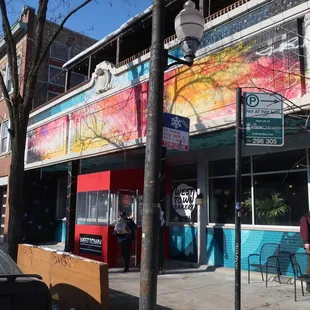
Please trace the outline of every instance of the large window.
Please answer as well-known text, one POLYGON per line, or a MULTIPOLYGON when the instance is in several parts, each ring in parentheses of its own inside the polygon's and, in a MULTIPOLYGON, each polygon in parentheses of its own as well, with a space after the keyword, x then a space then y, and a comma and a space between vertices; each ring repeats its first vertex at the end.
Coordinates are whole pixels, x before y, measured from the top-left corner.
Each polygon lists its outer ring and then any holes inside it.
POLYGON ((172 167, 171 172, 172 182, 172 186, 170 216, 170 222, 182 222, 193 223, 197 222, 197 207, 195 203, 195 200, 197 196, 197 164, 189 164, 191 165, 178 166, 172 167))
POLYGON ((82 225, 108 225, 108 217, 109 195, 109 191, 92 191, 90 192, 77 193, 77 208, 76 223, 82 225))
MULTIPOLYGON (((307 150, 294 150, 296 151, 280 152, 253 156, 243 158, 242 173, 242 224, 270 225, 279 225, 292 226, 299 225, 301 216, 309 210, 308 195, 308 179, 307 150)), ((234 222, 235 206, 235 176, 234 159, 229 159, 209 162, 209 201, 210 223, 228 224, 234 222)))
MULTIPOLYGON (((7 63, 6 65, 2 66, 1 71, 3 77, 8 93, 11 93, 13 90, 13 86, 11 74, 10 68, 7 63)), ((21 59, 20 55, 18 55, 17 58, 18 76, 20 75, 21 59)))
POLYGON ((62 69, 57 67, 51 66, 49 66, 49 83, 51 83, 60 86, 64 87, 65 85, 65 71, 62 69))

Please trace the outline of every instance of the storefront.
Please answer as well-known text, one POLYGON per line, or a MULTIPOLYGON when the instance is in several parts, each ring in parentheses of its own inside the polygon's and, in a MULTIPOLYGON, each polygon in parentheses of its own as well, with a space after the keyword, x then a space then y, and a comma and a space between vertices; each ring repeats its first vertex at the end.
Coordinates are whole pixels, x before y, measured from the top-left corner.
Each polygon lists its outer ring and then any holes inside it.
MULTIPOLYGON (((307 147, 307 133, 286 136, 286 145, 281 148, 270 148, 244 147, 242 162, 242 196, 244 204, 242 210, 242 269, 247 268, 247 259, 248 255, 259 251, 262 245, 267 242, 275 242, 281 244, 281 250, 293 252, 302 251, 303 246, 299 233, 299 224, 301 216, 309 210, 309 190, 310 186, 309 151, 307 147)), ((195 187, 205 195, 207 216, 205 240, 198 236, 199 218, 197 218, 197 205, 188 217, 177 216, 173 199, 171 199, 169 224, 170 238, 170 257, 194 262, 198 261, 197 257, 200 247, 204 247, 206 263, 217 266, 234 267, 234 241, 235 165, 233 139, 228 139, 226 145, 212 148, 206 152, 200 151, 199 157, 192 154, 186 157, 192 157, 197 163, 184 166, 176 166, 171 168, 172 184, 183 183, 195 187), (206 175, 205 180, 198 175, 206 175), (180 179, 178 175, 184 176, 184 180, 180 179)), ((216 132, 213 137, 209 136, 209 140, 217 140, 216 132)))

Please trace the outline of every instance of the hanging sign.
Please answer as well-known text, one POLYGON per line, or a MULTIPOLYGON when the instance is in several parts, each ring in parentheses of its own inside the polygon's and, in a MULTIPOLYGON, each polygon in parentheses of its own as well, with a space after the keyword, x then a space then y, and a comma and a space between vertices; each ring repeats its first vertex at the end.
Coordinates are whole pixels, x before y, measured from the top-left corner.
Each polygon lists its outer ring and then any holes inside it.
POLYGON ((196 205, 195 204, 197 196, 197 191, 195 188, 191 187, 186 184, 182 183, 177 186, 173 192, 172 199, 172 204, 173 208, 180 216, 190 218, 191 214, 194 210, 196 205))

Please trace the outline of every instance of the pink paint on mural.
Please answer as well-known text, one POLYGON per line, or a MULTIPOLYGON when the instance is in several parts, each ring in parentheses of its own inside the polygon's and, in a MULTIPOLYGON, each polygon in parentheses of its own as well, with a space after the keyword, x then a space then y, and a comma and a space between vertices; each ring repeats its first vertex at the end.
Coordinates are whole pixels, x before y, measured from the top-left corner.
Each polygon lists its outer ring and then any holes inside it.
POLYGON ((41 126, 33 130, 28 132, 27 153, 27 163, 29 163, 56 158, 65 155, 67 152, 67 134, 68 116, 64 116, 56 120, 41 126))
POLYGON ((113 145, 117 148, 121 147, 122 143, 128 141, 144 137, 145 136, 146 120, 147 95, 148 87, 148 83, 144 83, 132 88, 124 91, 116 95, 107 98, 73 113, 72 122, 73 120, 72 139, 73 143, 72 152, 80 152, 89 149, 99 148, 109 144, 113 145))

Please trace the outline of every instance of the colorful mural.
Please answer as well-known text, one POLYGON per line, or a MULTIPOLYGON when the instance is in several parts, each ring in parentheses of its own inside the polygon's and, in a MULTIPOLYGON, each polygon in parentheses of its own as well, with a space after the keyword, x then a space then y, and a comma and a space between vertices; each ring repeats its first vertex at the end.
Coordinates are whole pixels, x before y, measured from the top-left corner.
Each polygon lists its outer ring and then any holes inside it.
MULTIPOLYGON (((281 28, 276 38, 274 34, 274 29, 269 30, 245 41, 219 50, 197 60, 192 68, 184 66, 168 71, 165 76, 164 110, 187 117, 191 118, 191 125, 200 124, 204 122, 235 114, 235 87, 241 87, 246 91, 274 91, 280 93, 289 100, 300 96, 302 92, 301 88, 300 65, 298 49, 299 45, 298 38, 293 31, 287 33, 281 28)), ((79 110, 73 112, 71 138, 73 143, 71 152, 75 153, 102 148, 108 145, 112 148, 123 148, 123 143, 145 137, 148 88, 148 82, 144 82, 113 95, 99 100, 93 103, 95 99, 85 100, 86 106, 79 110)), ((27 163, 37 160, 42 160, 63 155, 64 143, 60 144, 59 140, 63 141, 59 132, 60 128, 58 124, 62 124, 63 120, 61 119, 34 130, 35 134, 29 140, 30 156, 27 163), (47 140, 44 136, 48 131, 47 140), (51 136, 55 134, 55 140, 51 136), (42 132, 43 136, 38 135, 42 132)), ((294 29, 298 26, 295 20, 285 26, 289 29, 294 29)), ((87 93, 93 93, 89 89, 87 93)))
POLYGON ((46 160, 59 157, 65 155, 67 152, 67 136, 68 116, 65 116, 58 119, 40 127, 28 132, 27 153, 27 163, 32 163, 38 161, 46 160))

